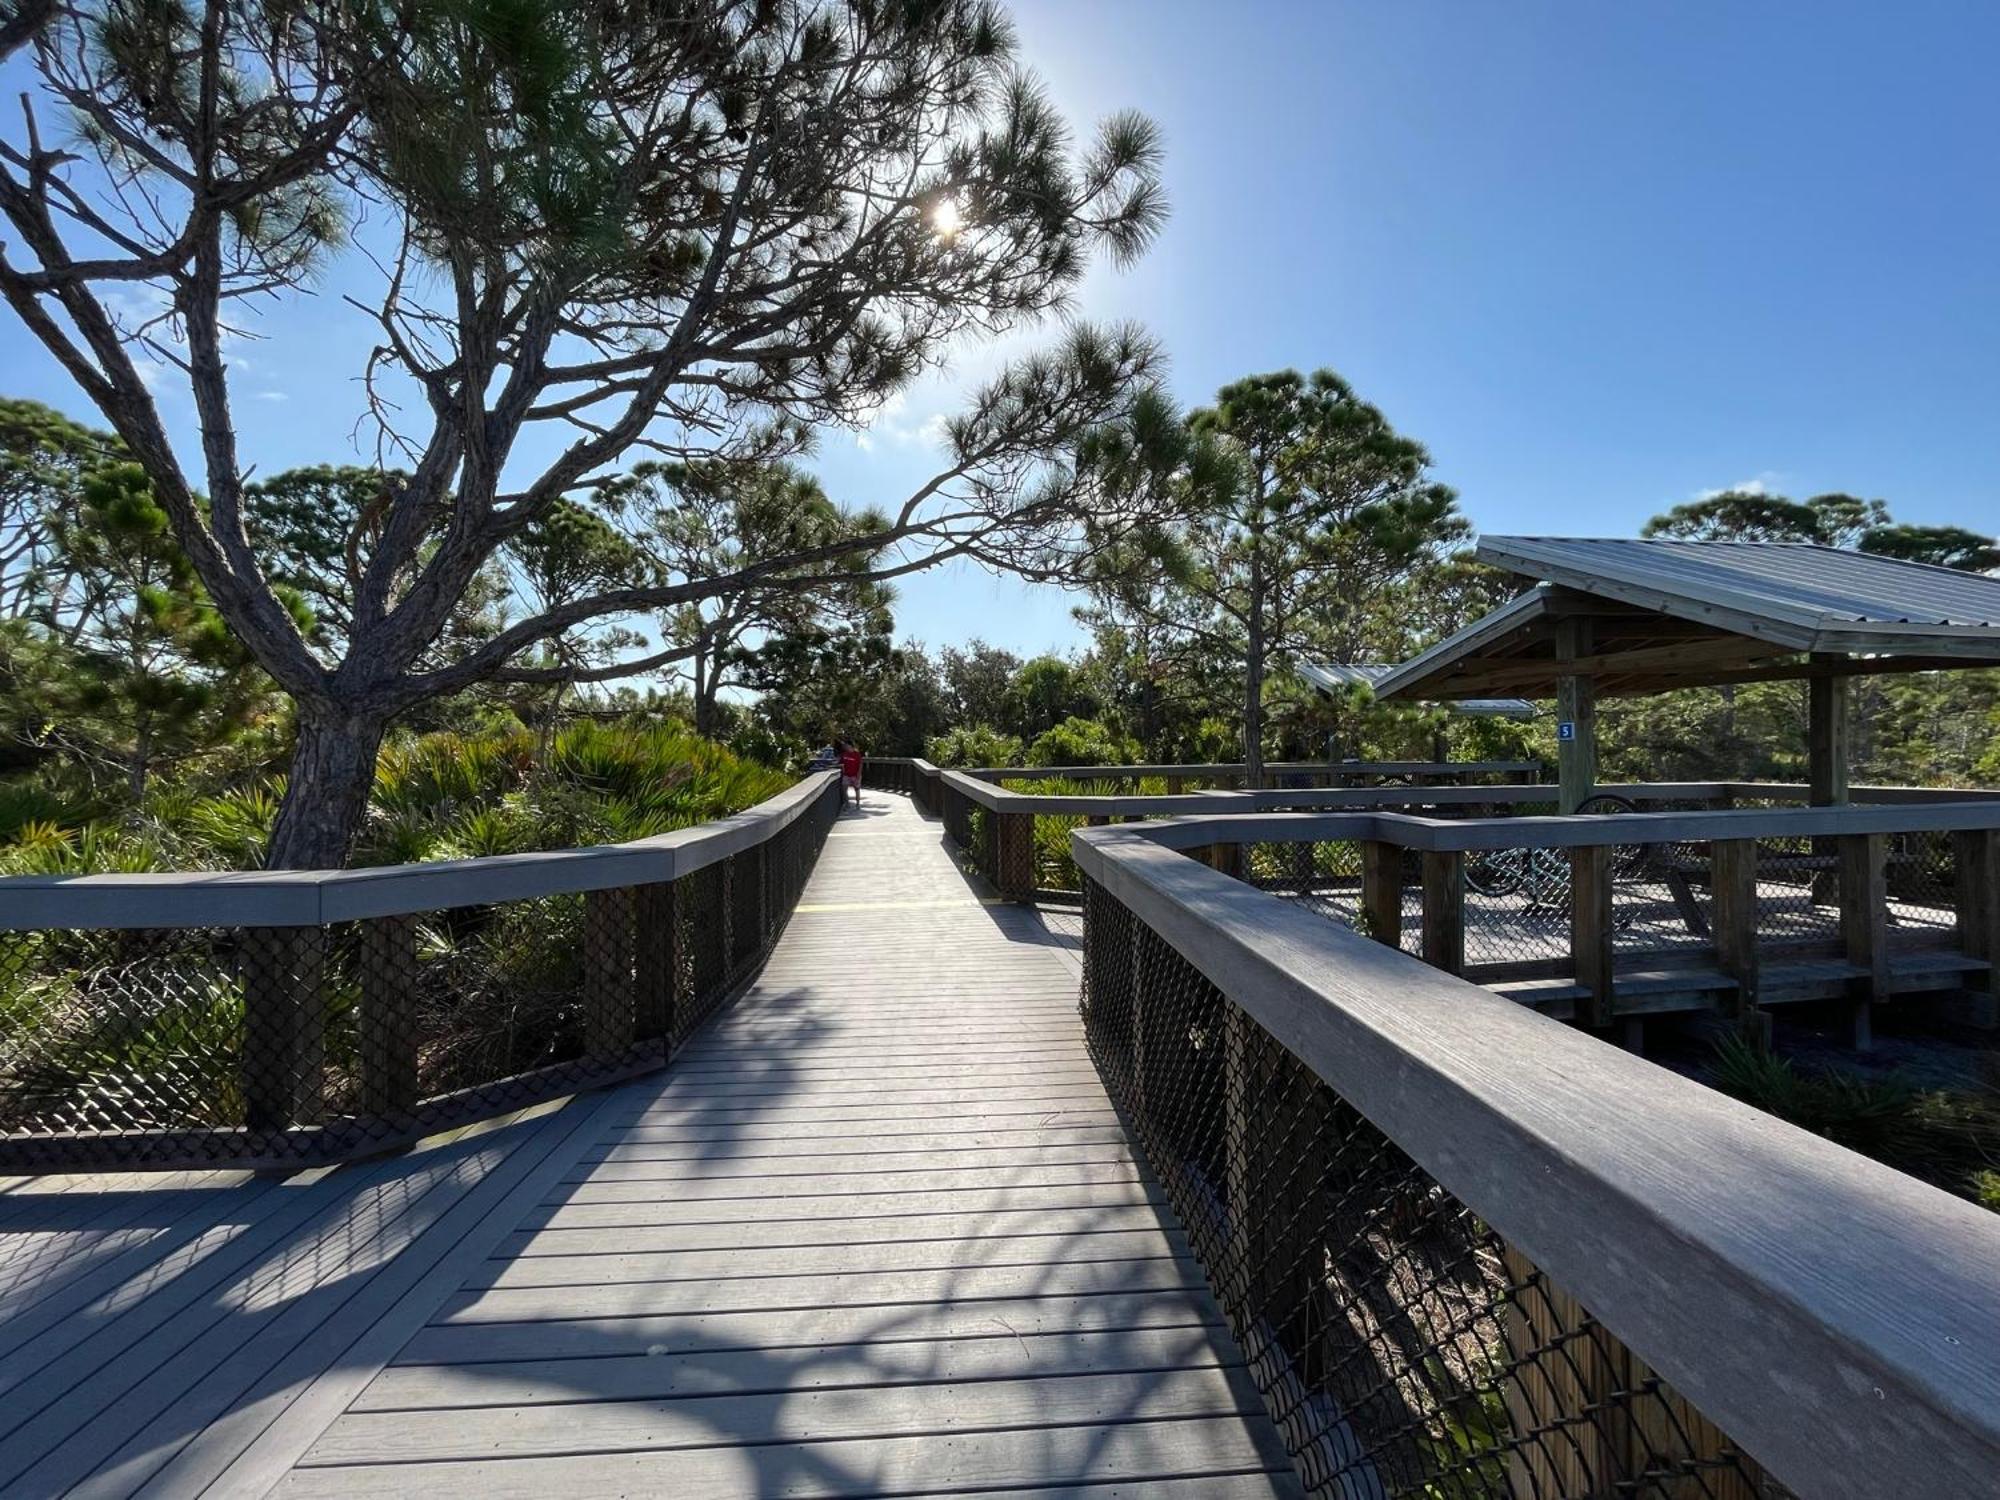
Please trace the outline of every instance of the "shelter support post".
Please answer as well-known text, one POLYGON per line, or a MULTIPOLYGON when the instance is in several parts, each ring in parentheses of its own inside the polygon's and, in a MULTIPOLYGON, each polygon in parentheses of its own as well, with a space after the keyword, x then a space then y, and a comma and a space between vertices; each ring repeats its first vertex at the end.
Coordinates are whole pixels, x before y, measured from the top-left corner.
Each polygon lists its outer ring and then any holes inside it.
POLYGON ((1599 1029, 1609 1027, 1614 1017, 1613 932, 1613 894, 1610 847, 1600 846, 1579 846, 1571 850, 1571 939, 1575 981, 1589 992, 1583 1006, 1589 1025, 1599 1029))
MULTIPOLYGON (((1811 806, 1842 806, 1849 801, 1850 753, 1850 677, 1823 670, 1808 678, 1808 801, 1811 806)), ((1838 899, 1833 872, 1832 844, 1825 840, 1815 840, 1813 846, 1823 868, 1813 879, 1814 901, 1827 905, 1838 899)), ((1816 654, 1811 659, 1814 668, 1831 667, 1845 658, 1816 654)))
MULTIPOLYGON (((1580 673, 1564 672, 1557 681, 1557 714, 1560 727, 1558 746, 1559 808, 1564 815, 1574 813, 1592 796, 1597 772, 1595 725, 1596 692, 1594 679, 1580 673)), ((1590 621, 1579 618, 1563 618, 1555 624, 1556 655, 1559 662, 1572 663, 1590 654, 1590 621)))
MULTIPOLYGON (((1821 673, 1808 678, 1808 722, 1809 801, 1812 806, 1839 806, 1849 801, 1850 749, 1850 676, 1821 673)), ((1845 657, 1816 655, 1812 659, 1815 667, 1843 662, 1845 657)))

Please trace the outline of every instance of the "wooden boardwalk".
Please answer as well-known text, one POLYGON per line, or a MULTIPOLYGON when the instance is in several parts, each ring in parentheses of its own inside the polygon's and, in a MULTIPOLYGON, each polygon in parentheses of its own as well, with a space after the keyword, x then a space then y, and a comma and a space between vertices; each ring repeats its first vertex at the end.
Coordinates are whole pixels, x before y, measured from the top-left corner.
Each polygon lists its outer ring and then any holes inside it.
POLYGON ((398 1160, 276 1183, 234 1178, 25 1186, 0 1198, 0 1494, 342 1496, 820 1496, 1012 1494, 1214 1496, 1296 1494, 1292 1473, 1179 1232, 1131 1150, 1082 1047, 1073 936, 1031 910, 982 900, 908 801, 876 792, 834 829, 799 910, 755 985, 662 1075, 398 1160))

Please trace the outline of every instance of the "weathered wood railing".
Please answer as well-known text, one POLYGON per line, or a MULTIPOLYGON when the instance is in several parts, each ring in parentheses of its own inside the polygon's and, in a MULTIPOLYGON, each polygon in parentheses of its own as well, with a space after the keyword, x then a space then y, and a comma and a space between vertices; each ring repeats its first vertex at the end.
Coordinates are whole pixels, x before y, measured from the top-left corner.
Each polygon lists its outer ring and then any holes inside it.
POLYGON ((2000 800, 1557 817, 1451 819, 1386 812, 1252 815, 1148 822, 1146 836, 1377 939, 1559 1017, 1602 1027, 1625 1022, 1632 1040, 1643 1017, 1677 1011, 1716 1011, 1760 1032, 1769 1007, 1812 1000, 1848 1005, 1858 1045, 1867 1046, 1876 1006, 1923 995, 1949 1003, 1957 1019, 1990 1028, 2000 1019, 2000 800))
POLYGON ((288 1165, 344 1159, 661 1066, 760 959, 791 912, 838 805, 838 776, 819 772, 752 810, 707 824, 621 845, 346 871, 16 877, 0 884, 0 1170, 55 1170, 89 1166, 288 1165))
MULTIPOLYGON (((1145 793, 1107 789, 1081 794, 1025 791, 1002 784, 1016 775, 1011 771, 964 772, 914 762, 912 775, 934 787, 930 794, 954 839, 1003 893, 1018 899, 1076 894, 1075 870, 1068 857, 1067 838, 1072 827, 1165 817, 1365 808, 1421 809, 1468 816, 1556 810, 1556 788, 1539 784, 1315 787, 1275 787, 1257 791, 1186 791, 1178 793, 1145 793)), ((1726 805, 1732 788, 1724 783, 1671 783, 1607 787, 1642 806, 1706 807, 1726 805)))
MULTIPOLYGON (((1438 762, 1430 761, 1347 762, 1272 762, 1265 767, 1268 778, 1277 789, 1473 784, 1498 778, 1533 779, 1541 773, 1539 761, 1438 762)), ((1239 789, 1247 768, 1241 763, 1178 764, 970 769, 959 774, 990 782, 1083 781, 1113 789, 1129 783, 1158 779, 1169 793, 1239 789)), ((919 757, 870 757, 864 760, 863 781, 869 787, 904 793, 936 813, 942 769, 919 757)))
MULTIPOLYGON (((1264 779, 1275 789, 1363 787, 1392 784, 1406 786, 1467 785, 1490 781, 1533 780, 1543 771, 1539 761, 1351 761, 1328 762, 1274 761, 1263 764, 1264 779)), ((1065 766, 969 769, 966 774, 993 782, 1078 781, 1111 784, 1149 780, 1165 781, 1168 794, 1185 790, 1240 790, 1248 772, 1247 764, 1240 763, 1167 763, 1114 766, 1065 766)))
MULTIPOLYGON (((1762 1498, 1778 1483, 1799 1496, 1981 1495, 2000 1473, 2000 1218, 1500 998, 1186 857, 1189 840, 1266 842, 1246 818, 1079 830, 1072 839, 1085 880, 1084 1015, 1092 1055, 1186 1228, 1310 1490, 1329 1496, 1436 1494, 1762 1498)), ((1463 854, 1450 825, 1428 819, 1426 853, 1463 854)), ((1372 832, 1362 816, 1343 822, 1343 838, 1372 832)))

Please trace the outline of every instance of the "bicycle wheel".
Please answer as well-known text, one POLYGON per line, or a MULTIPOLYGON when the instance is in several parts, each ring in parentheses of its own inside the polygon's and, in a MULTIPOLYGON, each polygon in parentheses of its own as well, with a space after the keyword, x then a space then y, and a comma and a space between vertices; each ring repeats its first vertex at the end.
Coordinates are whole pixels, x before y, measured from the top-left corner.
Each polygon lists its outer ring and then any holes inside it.
POLYGON ((1626 814, 1638 812, 1636 804, 1619 794, 1598 793, 1582 801, 1577 810, 1580 815, 1626 814))
POLYGON ((1518 891, 1523 881, 1526 864, 1525 851, 1517 849, 1473 851, 1467 856, 1464 866, 1465 883, 1470 890, 1488 898, 1506 897, 1518 891))
MULTIPOLYGON (((1633 883, 1645 879, 1651 871, 1656 852, 1653 846, 1638 844, 1612 846, 1610 858, 1611 876, 1614 883, 1633 883)), ((1582 802, 1576 811, 1581 815, 1618 815, 1635 813, 1639 810, 1631 800, 1616 794, 1598 793, 1582 802)))

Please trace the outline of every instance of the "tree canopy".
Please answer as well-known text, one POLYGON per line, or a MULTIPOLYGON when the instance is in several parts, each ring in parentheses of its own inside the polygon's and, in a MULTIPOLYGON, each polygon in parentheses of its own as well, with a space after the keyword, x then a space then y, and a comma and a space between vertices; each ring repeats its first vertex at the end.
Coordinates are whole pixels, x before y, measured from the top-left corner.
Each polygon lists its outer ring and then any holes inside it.
POLYGON ((337 862, 359 817, 376 746, 391 717, 480 681, 566 681, 659 665, 663 646, 606 664, 551 650, 574 633, 727 595, 780 574, 804 588, 875 555, 877 578, 962 556, 1050 576, 1078 560, 1081 513, 1109 523, 1095 436, 1142 408, 1158 356, 1139 332, 1073 325, 1051 349, 1006 367, 949 423, 938 472, 882 513, 882 525, 713 576, 596 584, 440 653, 450 620, 500 556, 566 504, 623 526, 611 501, 628 454, 684 463, 763 463, 804 452, 817 425, 857 423, 957 344, 1062 310, 1094 253, 1125 261, 1145 249, 1163 219, 1157 134, 1140 116, 1115 114, 1082 146, 1021 64, 1007 16, 986 1, 700 0, 670 9, 437 0, 391 9, 162 4, 36 5, 0 31, 0 49, 28 55, 35 84, 0 143, 0 296, 86 394, 144 473, 190 568, 232 633, 297 707, 297 746, 270 858, 279 866, 337 862), (320 538, 317 556, 341 563, 344 622, 315 641, 276 586, 292 558, 259 530, 231 408, 230 317, 235 307, 304 297, 334 260, 373 290, 359 301, 378 338, 362 377, 380 479, 352 487, 346 535, 320 538), (160 378, 179 382, 198 416, 197 452, 175 446, 152 392, 160 378), (157 296, 159 317, 129 315, 133 287, 157 296), (74 117, 76 140, 52 141, 44 117, 74 117))

